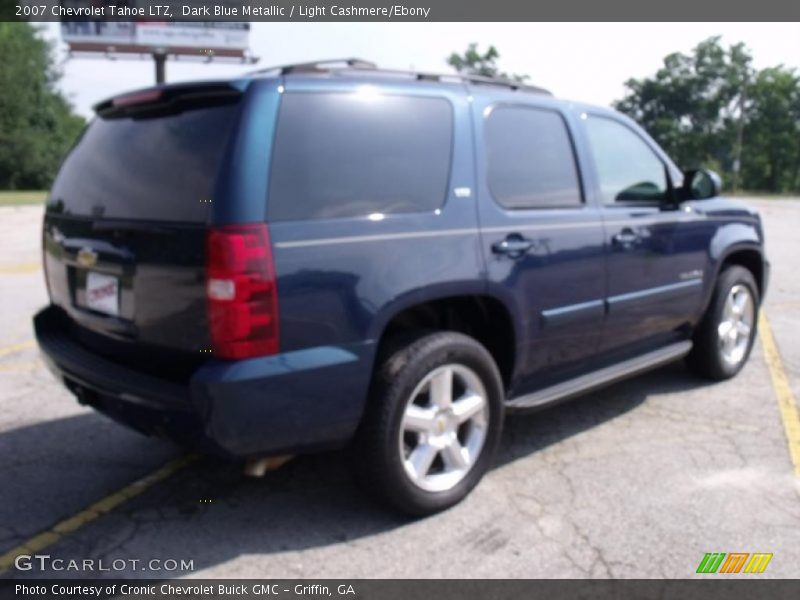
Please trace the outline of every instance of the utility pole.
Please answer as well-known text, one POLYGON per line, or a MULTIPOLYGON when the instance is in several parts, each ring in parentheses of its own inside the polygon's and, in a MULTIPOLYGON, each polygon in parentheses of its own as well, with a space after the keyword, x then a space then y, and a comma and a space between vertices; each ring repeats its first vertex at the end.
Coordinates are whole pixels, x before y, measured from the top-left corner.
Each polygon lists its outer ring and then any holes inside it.
POLYGON ((161 49, 154 51, 152 55, 155 63, 155 76, 156 84, 159 85, 165 83, 166 75, 166 64, 167 56, 166 52, 161 49))
POLYGON ((732 193, 735 195, 738 190, 741 166, 741 160, 743 140, 743 134, 745 115, 745 108, 747 84, 746 76, 742 81, 742 86, 739 98, 739 114, 737 126, 736 141, 734 152, 732 193))

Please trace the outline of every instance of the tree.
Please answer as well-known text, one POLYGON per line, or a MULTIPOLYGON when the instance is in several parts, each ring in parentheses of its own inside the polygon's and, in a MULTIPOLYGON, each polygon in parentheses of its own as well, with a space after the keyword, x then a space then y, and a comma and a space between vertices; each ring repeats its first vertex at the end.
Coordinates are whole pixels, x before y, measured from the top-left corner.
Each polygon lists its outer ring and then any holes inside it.
POLYGON ((735 129, 733 125, 738 118, 739 102, 744 83, 752 76, 751 57, 742 44, 737 44, 725 49, 720 45, 718 36, 702 41, 691 54, 673 53, 664 58, 663 65, 652 78, 631 79, 626 82, 628 94, 613 106, 641 123, 678 163, 686 167, 711 164, 724 170, 731 170, 735 129))
POLYGON ((800 78, 794 70, 780 66, 761 70, 748 88, 744 140, 747 159, 742 162, 743 178, 750 189, 784 192, 800 190, 800 78))
POLYGON ((724 48, 716 36, 699 43, 690 54, 674 53, 664 58, 662 66, 653 77, 627 80, 626 85, 628 91, 624 98, 614 103, 614 107, 638 121, 680 165, 686 168, 704 166, 720 171, 727 183, 733 179, 737 156, 741 155, 741 188, 776 192, 800 189, 798 180, 800 132, 798 101, 800 86, 796 73, 781 67, 756 72, 751 66, 752 57, 742 43, 724 48))
POLYGON ((60 161, 85 124, 84 119, 73 112, 69 103, 55 87, 60 75, 56 69, 51 46, 37 35, 36 29, 28 23, 12 22, 0 22, 0 56, 4 57, 0 65, 0 189, 37 189, 49 187, 57 171, 60 161))
POLYGON ((510 75, 504 72, 501 72, 497 64, 500 55, 495 46, 490 45, 486 52, 482 54, 478 51, 476 43, 471 43, 463 54, 453 53, 447 58, 447 64, 454 68, 460 74, 495 78, 503 78, 519 82, 523 82, 528 79, 528 75, 510 75))

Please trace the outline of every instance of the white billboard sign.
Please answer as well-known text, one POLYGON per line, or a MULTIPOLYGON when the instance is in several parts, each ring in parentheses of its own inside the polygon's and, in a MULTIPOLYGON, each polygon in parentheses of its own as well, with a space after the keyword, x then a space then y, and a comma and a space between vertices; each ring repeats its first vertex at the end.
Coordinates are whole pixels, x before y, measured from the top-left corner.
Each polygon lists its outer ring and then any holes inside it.
POLYGON ((173 23, 144 22, 136 24, 134 43, 144 46, 153 47, 187 47, 205 49, 231 49, 246 50, 248 46, 249 24, 245 23, 173 23))

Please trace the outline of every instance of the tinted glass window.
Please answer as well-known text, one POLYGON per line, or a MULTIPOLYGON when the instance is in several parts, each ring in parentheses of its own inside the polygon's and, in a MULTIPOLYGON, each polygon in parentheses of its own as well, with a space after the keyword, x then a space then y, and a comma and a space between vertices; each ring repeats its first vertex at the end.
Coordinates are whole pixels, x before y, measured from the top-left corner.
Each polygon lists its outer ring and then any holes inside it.
POLYGON ((449 174, 452 139, 452 108, 445 99, 367 94, 289 93, 282 98, 270 179, 268 218, 272 221, 363 216, 374 213, 399 213, 432 211, 444 203, 449 174))
POLYGON ((585 122, 591 149, 593 153, 603 199, 607 203, 635 201, 646 201, 659 202, 665 199, 668 188, 665 166, 644 140, 626 126, 613 120, 591 115, 585 122))
POLYGON ((497 107, 490 113, 485 126, 486 147, 488 167, 488 184, 493 197, 503 207, 513 209, 575 206, 581 204, 581 194, 573 150, 565 122, 559 114, 553 111, 522 107, 497 107))
POLYGON ((96 118, 84 133, 65 161, 52 189, 48 210, 77 215, 92 215, 97 217, 194 222, 204 222, 212 198, 214 182, 232 124, 236 105, 196 108, 178 113, 149 118, 96 118))

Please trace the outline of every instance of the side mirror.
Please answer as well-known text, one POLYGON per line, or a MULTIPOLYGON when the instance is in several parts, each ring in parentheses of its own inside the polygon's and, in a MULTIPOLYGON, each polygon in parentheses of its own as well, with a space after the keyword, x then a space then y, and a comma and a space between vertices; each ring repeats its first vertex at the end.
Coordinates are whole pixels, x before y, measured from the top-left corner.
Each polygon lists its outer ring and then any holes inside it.
POLYGON ((722 187, 722 181, 720 177, 716 172, 706 169, 687 170, 684 174, 684 178, 682 194, 684 200, 701 200, 715 197, 719 195, 722 187))

